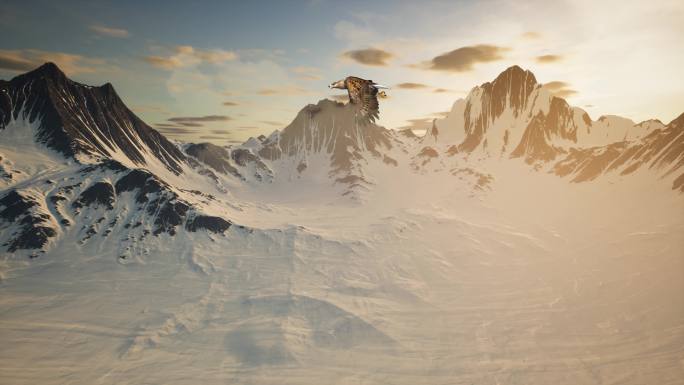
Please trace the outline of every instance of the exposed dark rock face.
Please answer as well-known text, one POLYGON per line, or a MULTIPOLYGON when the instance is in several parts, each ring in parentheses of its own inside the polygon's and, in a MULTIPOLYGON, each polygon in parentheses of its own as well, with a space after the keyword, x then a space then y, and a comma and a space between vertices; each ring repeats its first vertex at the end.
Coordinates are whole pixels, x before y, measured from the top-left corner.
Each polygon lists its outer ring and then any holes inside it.
POLYGON ((253 166, 254 176, 256 179, 261 181, 266 180, 271 180, 273 177, 273 171, 262 161, 260 157, 254 154, 250 150, 244 149, 233 149, 230 154, 233 161, 238 165, 242 167, 248 167, 253 166))
POLYGON ((131 171, 116 182, 115 187, 117 194, 120 194, 124 192, 137 190, 136 193, 136 201, 139 203, 143 203, 148 202, 148 194, 161 192, 163 187, 168 187, 165 183, 161 181, 148 171, 139 169, 131 170, 131 171))
POLYGON ((111 148, 118 149, 135 164, 146 165, 144 150, 139 147, 144 146, 170 170, 176 173, 182 172, 182 163, 186 160, 181 151, 161 134, 146 124, 127 108, 109 83, 99 87, 92 87, 77 83, 67 78, 54 63, 46 63, 35 70, 0 83, 0 130, 13 120, 23 118, 31 122, 38 120, 40 124, 36 136, 36 140, 68 157, 75 158, 81 154, 106 158, 112 158, 111 148))
POLYGON ((148 214, 152 215, 156 215, 154 223, 156 227, 153 232, 154 235, 158 235, 162 233, 167 233, 174 236, 177 233, 175 228, 183 222, 190 207, 187 203, 176 198, 172 200, 164 198, 159 198, 150 203, 147 209, 148 214))
POLYGON ((202 215, 196 215, 196 216, 188 220, 186 224, 186 228, 188 231, 195 232, 201 229, 205 229, 214 233, 223 233, 231 227, 232 223, 231 222, 219 217, 202 215))
MULTIPOLYGON (((152 234, 157 235, 164 233, 175 235, 177 227, 185 222, 185 227, 190 231, 196 231, 203 229, 215 232, 222 232, 228 229, 232 223, 221 218, 212 216, 198 215, 187 221, 186 220, 193 209, 190 204, 179 197, 168 184, 161 181, 154 175, 144 170, 136 169, 121 177, 115 184, 116 193, 120 194, 134 190, 136 202, 145 208, 147 214, 154 218, 152 234)), ((137 227, 138 223, 127 226, 137 227)))
MULTIPOLYGON (((41 249, 48 243, 49 239, 56 236, 56 230, 51 223, 51 216, 40 209, 40 204, 37 199, 29 195, 13 190, 0 199, 0 218, 8 225, 17 224, 16 230, 10 234, 9 239, 3 244, 10 253, 21 249, 41 249)), ((8 228, 2 231, 10 231, 8 228)))
POLYGON ((113 209, 113 205, 115 201, 115 194, 113 186, 108 182, 103 181, 95 183, 81 193, 77 200, 72 203, 73 208, 81 208, 85 206, 100 205, 104 206, 108 209, 113 209))
POLYGON ((116 193, 119 194, 130 191, 135 191, 135 198, 137 203, 145 205, 147 213, 154 216, 155 229, 153 231, 153 235, 158 235, 164 232, 172 235, 176 234, 175 227, 182 223, 190 207, 189 204, 179 199, 178 195, 165 183, 149 172, 144 170, 137 169, 131 171, 122 177, 116 182, 115 187, 116 193))
POLYGON ((225 174, 229 174, 239 178, 242 177, 238 171, 230 162, 231 156, 227 149, 210 143, 201 143, 197 144, 191 144, 185 149, 186 153, 220 173, 225 174))

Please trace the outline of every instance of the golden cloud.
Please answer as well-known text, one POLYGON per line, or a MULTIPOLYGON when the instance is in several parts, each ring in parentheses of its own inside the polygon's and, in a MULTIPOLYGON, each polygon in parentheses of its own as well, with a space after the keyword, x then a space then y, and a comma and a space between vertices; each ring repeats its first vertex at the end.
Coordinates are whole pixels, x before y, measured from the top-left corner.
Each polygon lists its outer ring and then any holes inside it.
POLYGON ((419 68, 424 68, 434 70, 452 72, 464 72, 472 70, 475 64, 496 61, 503 58, 502 54, 510 49, 506 47, 502 47, 498 46, 481 44, 482 45, 469 46, 461 47, 452 51, 437 56, 421 65, 413 66, 419 68))
POLYGON ((428 88, 429 86, 425 84, 420 83, 406 82, 405 83, 401 83, 396 85, 395 87, 401 89, 421 89, 428 88))
POLYGON ((562 81, 553 81, 546 83, 542 86, 547 89, 555 96, 563 98, 571 96, 577 94, 577 91, 570 88, 570 84, 562 81))
POLYGON ((68 75, 72 75, 80 73, 93 73, 105 69, 110 69, 113 67, 104 67, 105 61, 100 59, 86 57, 78 55, 61 52, 46 51, 30 49, 22 50, 0 50, 0 69, 11 71, 22 72, 34 69, 47 62, 53 62, 63 71, 68 75))
POLYGON ((386 51, 380 49, 372 48, 365 49, 353 50, 345 52, 340 56, 345 58, 350 59, 364 65, 373 66, 385 66, 389 63, 386 62, 395 56, 394 55, 386 51))
POLYGON ((542 37, 542 36, 539 32, 533 31, 530 31, 523 33, 521 36, 526 39, 538 39, 542 37))
POLYGON ((309 94, 312 92, 303 88, 295 86, 283 86, 285 87, 271 88, 264 88, 257 91, 258 95, 266 96, 283 95, 289 95, 287 96, 296 95, 304 95, 309 94))
POLYGON ((169 70, 197 65, 201 63, 219 64, 237 59, 238 55, 234 52, 220 49, 208 50, 197 49, 188 45, 175 46, 172 55, 165 56, 155 55, 145 56, 143 59, 150 64, 158 68, 169 70))
POLYGON ((221 115, 208 115, 204 116, 189 116, 173 117, 166 120, 171 123, 185 127, 200 127, 204 126, 204 123, 217 122, 223 122, 228 121, 233 119, 229 116, 221 115))
POLYGON ((537 56, 535 60, 539 63, 550 63, 559 61, 563 59, 563 57, 559 55, 555 55, 550 54, 546 55, 537 56))
POLYGON ((89 29, 95 32, 99 35, 117 38, 126 38, 130 37, 130 33, 127 30, 118 28, 114 28, 101 25, 91 25, 89 29))

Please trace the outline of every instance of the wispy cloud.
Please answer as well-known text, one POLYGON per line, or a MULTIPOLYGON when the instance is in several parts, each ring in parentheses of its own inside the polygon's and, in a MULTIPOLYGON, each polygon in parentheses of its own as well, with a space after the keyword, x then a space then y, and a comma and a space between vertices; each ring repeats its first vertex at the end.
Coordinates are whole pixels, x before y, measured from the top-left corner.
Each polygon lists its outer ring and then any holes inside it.
POLYGON ((282 126, 284 125, 280 122, 274 121, 263 120, 258 122, 273 126, 282 126))
POLYGON ((181 46, 176 46, 173 50, 173 54, 165 56, 157 55, 144 56, 144 60, 150 64, 158 68, 169 70, 197 65, 201 63, 218 64, 235 60, 239 56, 234 52, 221 49, 205 50, 201 49, 197 49, 191 46, 185 45, 181 46))
POLYGON ((130 32, 125 29, 109 27, 102 25, 92 25, 88 28, 93 31, 99 35, 104 36, 116 38, 126 38, 130 37, 130 32))
POLYGON ((541 33, 534 31, 527 31, 520 36, 523 37, 523 38, 532 40, 536 39, 540 39, 542 37, 541 33))
POLYGON ((301 87, 295 86, 281 86, 283 87, 265 88, 259 89, 256 93, 262 96, 287 95, 304 95, 309 94, 312 92, 301 87))
POLYGON ((196 132, 194 129, 174 124, 166 123, 158 123, 154 125, 154 128, 160 132, 165 135, 172 136, 182 136, 195 134, 196 132))
POLYGON ((208 115, 204 116, 187 116, 173 117, 166 120, 180 126, 189 127, 202 127, 205 123, 218 122, 223 122, 232 120, 232 118, 228 116, 222 115, 208 115))
POLYGON ((403 89, 424 89, 429 87, 428 85, 420 83, 408 82, 403 82, 405 83, 400 83, 395 86, 396 88, 403 89))
POLYGON ((112 66, 105 66, 106 62, 101 59, 91 58, 80 55, 70 54, 62 52, 57 52, 28 49, 22 50, 0 50, 0 69, 11 71, 21 72, 31 70, 47 62, 53 62, 69 75, 84 73, 92 73, 100 71, 104 69, 112 69, 112 66))
POLYGON ((131 107, 132 110, 137 113, 157 113, 161 114, 166 115, 170 114, 170 112, 166 107, 158 105, 150 104, 146 104, 144 105, 135 105, 131 107))
POLYGON ((10 51, 0 50, 0 69, 12 71, 27 71, 32 69, 36 67, 36 63, 33 62, 22 55, 20 51, 10 51))
POLYGON ((240 103, 229 101, 227 101, 222 103, 223 105, 229 107, 238 106, 239 104, 240 103))
POLYGON ((564 58, 560 55, 556 55, 549 54, 545 55, 537 56, 535 59, 537 63, 551 63, 560 61, 564 58))
POLYGON ((563 98, 571 96, 577 94, 576 90, 570 88, 570 84, 562 81, 553 81, 546 83, 542 86, 547 89, 555 96, 563 98))
POLYGON ((297 66, 299 67, 294 67, 290 69, 293 73, 297 74, 299 79, 306 80, 319 80, 322 78, 320 69, 315 67, 303 66, 297 66))
POLYGON ((373 66, 385 66, 389 64, 386 62, 394 57, 392 53, 385 51, 381 49, 371 48, 354 50, 344 52, 341 56, 345 58, 350 59, 356 62, 364 65, 373 66))
POLYGON ((439 55, 428 61, 418 65, 414 65, 413 67, 439 71, 456 72, 466 72, 472 70, 475 64, 495 61, 503 59, 502 54, 510 48, 491 45, 482 44, 480 45, 461 47, 452 51, 439 55))

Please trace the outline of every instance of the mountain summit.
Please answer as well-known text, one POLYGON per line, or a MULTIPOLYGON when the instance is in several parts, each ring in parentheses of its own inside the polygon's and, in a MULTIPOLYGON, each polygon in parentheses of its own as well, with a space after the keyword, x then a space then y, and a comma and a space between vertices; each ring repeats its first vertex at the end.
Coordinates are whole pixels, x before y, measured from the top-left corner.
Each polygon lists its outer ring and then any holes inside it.
POLYGON ((71 81, 54 63, 47 63, 34 70, 6 82, 0 83, 0 129, 4 129, 10 125, 25 122, 35 126, 35 140, 68 157, 87 162, 87 158, 111 158, 130 165, 146 165, 151 161, 158 162, 175 173, 181 173, 185 157, 179 149, 158 132, 146 124, 127 108, 109 82, 97 88, 71 81))

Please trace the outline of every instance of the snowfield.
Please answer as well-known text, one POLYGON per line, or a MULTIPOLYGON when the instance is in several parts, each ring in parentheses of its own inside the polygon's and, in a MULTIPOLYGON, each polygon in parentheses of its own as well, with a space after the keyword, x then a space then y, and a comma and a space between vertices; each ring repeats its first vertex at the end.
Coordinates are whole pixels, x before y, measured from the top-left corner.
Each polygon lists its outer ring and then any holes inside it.
POLYGON ((7 383, 92 383, 377 384, 480 384, 681 383, 684 376, 684 258, 684 200, 665 183, 651 184, 633 178, 617 183, 570 184, 554 176, 535 173, 523 165, 508 164, 499 171, 491 193, 478 196, 437 172, 406 180, 391 174, 361 203, 329 194, 314 200, 291 189, 251 186, 233 191, 231 217, 247 229, 232 228, 223 235, 199 232, 149 238, 133 260, 118 259, 118 235, 81 247, 76 239, 64 239, 46 255, 32 260, 4 259, 2 270, 0 376, 7 383))

